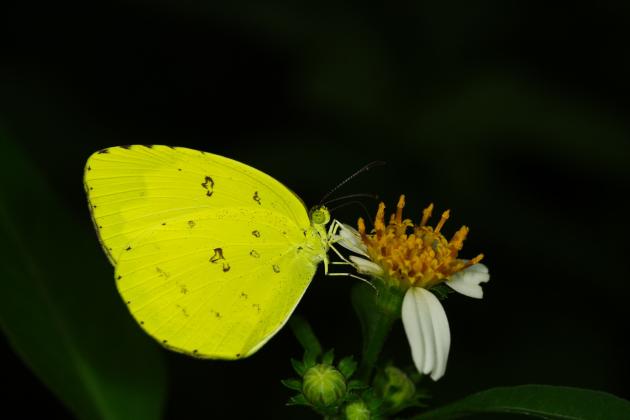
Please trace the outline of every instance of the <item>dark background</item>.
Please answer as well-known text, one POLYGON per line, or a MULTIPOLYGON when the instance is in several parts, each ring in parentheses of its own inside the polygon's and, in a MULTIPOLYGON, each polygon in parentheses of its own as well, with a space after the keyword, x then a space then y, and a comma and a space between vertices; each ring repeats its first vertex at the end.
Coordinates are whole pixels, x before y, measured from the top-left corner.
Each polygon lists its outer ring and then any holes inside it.
MULTIPOLYGON (((450 234, 463 223, 472 228, 462 256, 484 252, 491 276, 483 302, 454 295, 445 303, 453 338, 447 375, 430 389, 441 403, 491 386, 539 383, 593 388, 630 398, 627 334, 629 283, 628 249, 630 96, 629 7, 621 2, 563 6, 522 2, 483 1, 472 4, 437 2, 372 6, 364 2, 260 3, 239 1, 216 5, 185 1, 142 2, 138 1, 20 3, 1 6, 0 129, 26 152, 75 220, 77 231, 92 229, 82 187, 82 168, 89 154, 102 147, 125 144, 166 144, 196 148, 246 162, 282 181, 311 205, 354 170, 375 159, 388 162, 344 186, 341 193, 376 193, 393 209, 399 193, 407 194, 408 215, 417 220, 424 205, 434 201, 438 210, 453 210, 445 232, 450 234)), ((239 417, 257 413, 265 417, 295 417, 306 409, 282 407, 290 394, 278 381, 292 375, 288 358, 300 356, 300 349, 286 328, 254 357, 234 363, 200 361, 165 352, 170 374, 167 419, 239 417)), ((334 347, 340 355, 359 353, 360 332, 347 295, 354 280, 324 277, 320 271, 297 310, 312 322, 325 347, 334 347)), ((65 414, 64 409, 2 340, 4 373, 12 385, 3 396, 5 410, 16 409, 25 415, 44 406, 52 414, 65 414)), ((386 355, 401 364, 411 363, 406 340, 400 326, 393 332, 386 355)), ((365 211, 354 205, 334 214, 350 224, 365 211)), ((29 182, 24 179, 2 179, 2 183, 29 182)), ((377 203, 365 201, 372 214, 377 203)), ((94 253, 101 253, 94 235, 94 253)))

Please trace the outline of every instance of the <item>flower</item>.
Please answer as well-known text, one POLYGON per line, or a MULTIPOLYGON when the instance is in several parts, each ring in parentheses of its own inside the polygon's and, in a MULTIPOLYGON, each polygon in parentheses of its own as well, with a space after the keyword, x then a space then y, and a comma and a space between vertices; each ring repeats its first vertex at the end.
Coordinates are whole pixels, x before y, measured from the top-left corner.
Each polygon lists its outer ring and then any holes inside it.
POLYGON ((440 302, 429 289, 443 283, 461 294, 478 299, 484 297, 480 284, 490 280, 487 266, 479 263, 483 257, 483 253, 469 260, 456 258, 470 229, 463 225, 448 241, 440 232, 450 215, 450 211, 444 211, 435 228, 426 225, 433 211, 433 203, 424 209, 420 223, 415 226, 410 219, 403 219, 402 212, 405 205, 405 196, 401 195, 396 211, 385 225, 385 205, 381 202, 378 208, 373 230, 367 234, 365 223, 361 217, 358 221, 358 230, 341 223, 339 233, 335 238, 335 242, 360 256, 353 255, 348 258, 358 272, 380 279, 389 285, 405 290, 401 311, 404 328, 409 342, 414 363, 419 372, 430 375, 434 381, 444 376, 450 347, 450 330, 445 312, 440 302))

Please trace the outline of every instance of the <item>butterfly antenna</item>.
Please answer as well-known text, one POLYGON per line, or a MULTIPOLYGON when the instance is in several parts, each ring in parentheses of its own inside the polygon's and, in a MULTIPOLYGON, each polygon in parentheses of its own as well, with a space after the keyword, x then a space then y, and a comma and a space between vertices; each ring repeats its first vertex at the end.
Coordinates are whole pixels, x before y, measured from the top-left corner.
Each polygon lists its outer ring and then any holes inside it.
POLYGON ((355 172, 340 183, 331 190, 326 194, 324 196, 320 201, 320 205, 331 195, 336 191, 342 186, 354 178, 358 175, 371 169, 377 166, 381 166, 387 163, 383 161, 374 161, 367 164, 355 172))
POLYGON ((351 201, 343 203, 337 206, 330 209, 331 214, 332 213, 337 210, 344 207, 355 204, 360 206, 364 210, 366 217, 369 221, 371 225, 374 225, 374 222, 367 208, 363 202, 356 200, 352 201, 351 201))
POLYGON ((378 200, 379 196, 375 194, 363 193, 357 193, 355 194, 351 194, 331 199, 324 202, 322 202, 322 204, 327 206, 331 203, 351 198, 370 198, 374 200, 378 200))

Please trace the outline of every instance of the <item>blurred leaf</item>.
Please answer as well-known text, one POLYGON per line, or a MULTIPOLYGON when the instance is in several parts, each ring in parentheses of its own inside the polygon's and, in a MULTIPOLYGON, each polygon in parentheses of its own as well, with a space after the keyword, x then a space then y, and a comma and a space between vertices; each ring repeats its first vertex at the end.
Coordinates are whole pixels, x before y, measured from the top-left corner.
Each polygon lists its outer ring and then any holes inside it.
POLYGON ((471 395, 453 403, 414 417, 418 420, 462 418, 472 414, 492 413, 519 414, 550 419, 594 420, 598 419, 607 420, 626 419, 630 418, 630 402, 610 394, 598 391, 575 388, 544 385, 523 385, 521 386, 494 388, 471 395))
MULTIPOLYGON (((112 272, 91 229, 87 208, 77 221, 60 205, 41 174, 37 172, 19 148, 0 133, 0 148, 2 152, 0 200, 0 253, 4 259, 0 267, 0 324, 12 347, 41 380, 62 400, 79 419, 156 419, 161 417, 165 393, 165 370, 159 350, 131 319, 116 292, 112 272)), ((81 188, 81 163, 77 162, 76 189, 81 188)), ((58 162, 63 166, 73 162, 58 162)))

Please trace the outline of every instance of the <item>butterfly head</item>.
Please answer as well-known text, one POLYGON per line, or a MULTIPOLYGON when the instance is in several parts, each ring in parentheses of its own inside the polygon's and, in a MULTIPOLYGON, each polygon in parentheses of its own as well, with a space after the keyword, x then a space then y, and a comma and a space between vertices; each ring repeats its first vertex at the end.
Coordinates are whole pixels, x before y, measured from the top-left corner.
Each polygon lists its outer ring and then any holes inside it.
POLYGON ((310 212, 310 218, 312 225, 321 225, 325 226, 329 222, 331 218, 329 210, 324 205, 318 205, 311 208, 310 212))

